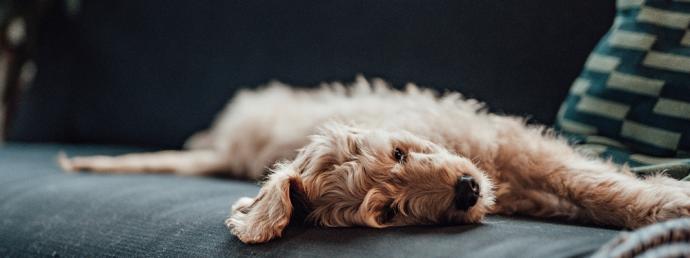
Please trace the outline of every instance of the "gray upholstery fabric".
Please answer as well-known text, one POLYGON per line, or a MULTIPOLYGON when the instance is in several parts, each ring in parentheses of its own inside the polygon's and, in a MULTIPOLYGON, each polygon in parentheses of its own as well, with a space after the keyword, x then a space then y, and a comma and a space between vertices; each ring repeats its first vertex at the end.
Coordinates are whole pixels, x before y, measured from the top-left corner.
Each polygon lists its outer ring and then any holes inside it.
POLYGON ((481 225, 394 228, 381 230, 362 228, 329 229, 298 226, 289 227, 283 238, 263 245, 245 246, 227 231, 222 222, 228 214, 230 203, 242 196, 253 196, 259 188, 253 183, 211 178, 197 178, 157 175, 103 175, 62 173, 53 162, 58 150, 64 150, 69 154, 111 154, 142 150, 133 148, 53 145, 10 144, 0 148, 0 256, 18 257, 25 256, 77 256, 81 257, 120 256, 270 256, 275 257, 296 256, 357 257, 362 256, 385 257, 413 256, 494 257, 566 257, 587 255, 617 234, 616 230, 493 216, 481 225))

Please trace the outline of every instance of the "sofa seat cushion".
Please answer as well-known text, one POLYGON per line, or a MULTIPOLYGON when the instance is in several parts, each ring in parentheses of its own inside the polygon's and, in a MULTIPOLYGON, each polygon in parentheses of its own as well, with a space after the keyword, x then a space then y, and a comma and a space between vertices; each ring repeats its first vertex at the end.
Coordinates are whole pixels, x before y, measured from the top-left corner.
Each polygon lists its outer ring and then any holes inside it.
POLYGON ((71 155, 88 154, 113 154, 143 150, 127 147, 8 144, 0 148, 0 247, 0 256, 18 257, 23 256, 166 256, 269 256, 273 257, 300 256, 352 257, 365 256, 397 257, 402 256, 503 257, 563 257, 588 255, 617 234, 617 230, 526 219, 491 216, 481 225, 412 227, 386 229, 352 228, 329 229, 300 226, 289 226, 283 238, 262 245, 246 245, 230 234, 223 224, 232 202, 243 196, 254 196, 259 190, 255 183, 224 179, 154 175, 107 175, 62 173, 54 163, 55 156, 61 149, 71 155))

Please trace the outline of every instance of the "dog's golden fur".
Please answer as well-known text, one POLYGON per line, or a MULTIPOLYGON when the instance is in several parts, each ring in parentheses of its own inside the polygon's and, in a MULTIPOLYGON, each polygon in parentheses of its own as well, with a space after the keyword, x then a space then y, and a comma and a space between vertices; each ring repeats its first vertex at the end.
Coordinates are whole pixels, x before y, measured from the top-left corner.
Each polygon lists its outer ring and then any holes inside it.
POLYGON ((644 180, 636 178, 628 169, 581 153, 544 127, 528 125, 521 118, 487 113, 480 102, 463 98, 459 93, 448 93, 440 97, 433 91, 409 85, 405 91, 394 90, 381 80, 368 81, 360 77, 350 86, 333 83, 316 90, 296 90, 275 81, 261 90, 240 92, 220 115, 211 129, 191 137, 185 151, 170 151, 109 157, 102 156, 90 157, 60 158, 60 165, 67 170, 89 170, 97 172, 168 172, 185 175, 195 175, 224 172, 252 179, 262 179, 268 167, 272 167, 256 198, 242 198, 235 203, 225 225, 244 243, 263 243, 279 236, 291 219, 296 201, 306 210, 306 220, 327 227, 366 226, 377 228, 420 224, 477 223, 488 213, 520 214, 538 217, 558 217, 597 224, 633 228, 671 218, 687 216, 690 210, 690 187, 685 183, 658 176, 644 180), (453 204, 458 176, 473 176, 480 188, 478 203, 467 210, 457 209, 453 204))

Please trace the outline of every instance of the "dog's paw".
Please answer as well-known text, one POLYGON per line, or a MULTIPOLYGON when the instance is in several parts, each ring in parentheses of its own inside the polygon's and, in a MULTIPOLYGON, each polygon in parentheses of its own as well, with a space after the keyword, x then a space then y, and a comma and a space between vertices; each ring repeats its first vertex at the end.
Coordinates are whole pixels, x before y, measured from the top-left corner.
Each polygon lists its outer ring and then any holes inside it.
POLYGON ((658 220, 661 221, 678 218, 690 217, 690 201, 686 198, 681 199, 677 199, 664 204, 659 211, 657 215, 658 220))
POLYGON ((637 207, 639 210, 639 216, 633 216, 626 222, 626 227, 633 229, 668 220, 679 218, 690 217, 690 199, 679 193, 680 194, 672 194, 673 198, 665 198, 664 200, 656 202, 652 205, 637 207))
POLYGON ((65 152, 61 151, 57 154, 56 160, 61 169, 66 172, 76 172, 79 170, 75 165, 73 161, 67 156, 65 152))

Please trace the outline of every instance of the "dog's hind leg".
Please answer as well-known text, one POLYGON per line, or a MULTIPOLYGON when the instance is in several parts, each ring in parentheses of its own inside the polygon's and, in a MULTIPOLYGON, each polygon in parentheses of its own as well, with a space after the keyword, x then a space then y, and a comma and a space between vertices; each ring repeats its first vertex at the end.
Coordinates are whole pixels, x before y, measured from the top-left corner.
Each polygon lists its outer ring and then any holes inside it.
POLYGON ((68 158, 65 154, 60 154, 58 158, 59 165, 66 171, 89 171, 99 173, 169 173, 181 175, 208 175, 230 170, 227 164, 227 158, 215 151, 211 150, 188 150, 186 151, 165 151, 146 153, 140 153, 128 154, 117 156, 81 156, 68 158))
POLYGON ((184 145, 184 149, 188 149, 192 150, 199 149, 209 149, 213 148, 213 142, 214 138, 210 130, 204 130, 193 134, 190 138, 185 141, 184 145))

